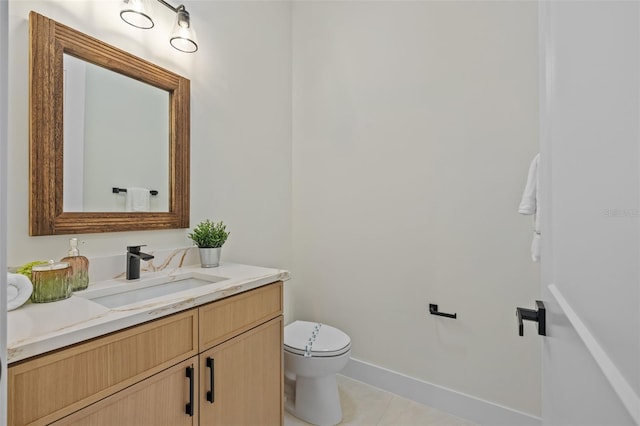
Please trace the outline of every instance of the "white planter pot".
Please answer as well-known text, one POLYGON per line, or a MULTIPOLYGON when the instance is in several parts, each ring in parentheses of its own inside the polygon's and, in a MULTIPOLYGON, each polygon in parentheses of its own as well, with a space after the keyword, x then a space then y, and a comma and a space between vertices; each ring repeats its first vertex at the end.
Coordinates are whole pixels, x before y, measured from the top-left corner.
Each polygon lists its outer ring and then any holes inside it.
POLYGON ((219 265, 221 251, 221 247, 216 248, 199 248, 200 258, 202 268, 208 268, 220 266, 219 265))

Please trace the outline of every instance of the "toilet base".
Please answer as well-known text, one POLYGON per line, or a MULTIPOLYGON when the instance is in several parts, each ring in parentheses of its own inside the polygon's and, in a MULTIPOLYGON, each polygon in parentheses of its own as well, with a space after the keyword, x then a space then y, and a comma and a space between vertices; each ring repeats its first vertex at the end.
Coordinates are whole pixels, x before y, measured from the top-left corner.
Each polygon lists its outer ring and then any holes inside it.
POLYGON ((338 424, 342 419, 342 412, 336 378, 335 374, 320 377, 308 378, 297 376, 293 385, 295 394, 289 397, 285 405, 285 409, 295 416, 307 422, 320 426, 333 426, 338 424))

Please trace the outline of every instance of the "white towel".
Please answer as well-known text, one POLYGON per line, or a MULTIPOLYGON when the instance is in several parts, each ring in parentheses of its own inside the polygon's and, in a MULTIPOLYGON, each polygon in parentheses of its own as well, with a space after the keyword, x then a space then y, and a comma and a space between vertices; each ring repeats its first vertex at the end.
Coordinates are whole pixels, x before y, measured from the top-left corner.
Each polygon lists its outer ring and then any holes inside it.
POLYGON ((537 154, 532 161, 529 168, 527 182, 524 189, 521 202, 518 209, 518 212, 525 215, 533 215, 534 221, 534 232, 531 247, 531 257, 534 262, 540 261, 540 208, 539 185, 539 168, 540 154, 537 154))
POLYGON ((142 188, 133 187, 127 188, 126 197, 126 204, 125 209, 129 212, 148 212, 150 208, 150 191, 146 188, 142 188))
POLYGON ((21 274, 7 273, 7 280, 8 285, 7 292, 7 310, 10 311, 22 306, 30 297, 33 291, 33 286, 29 278, 21 274))

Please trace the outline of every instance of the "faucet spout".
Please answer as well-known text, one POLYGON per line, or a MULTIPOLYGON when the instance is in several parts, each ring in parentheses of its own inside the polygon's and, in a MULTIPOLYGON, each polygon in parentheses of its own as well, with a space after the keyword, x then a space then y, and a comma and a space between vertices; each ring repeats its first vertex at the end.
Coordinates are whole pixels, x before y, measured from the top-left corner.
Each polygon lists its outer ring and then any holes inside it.
POLYGON ((140 251, 141 247, 144 247, 144 245, 140 245, 138 246, 127 246, 127 250, 126 259, 127 262, 126 267, 126 279, 129 280, 140 279, 140 261, 141 259, 146 261, 154 258, 154 256, 140 251))

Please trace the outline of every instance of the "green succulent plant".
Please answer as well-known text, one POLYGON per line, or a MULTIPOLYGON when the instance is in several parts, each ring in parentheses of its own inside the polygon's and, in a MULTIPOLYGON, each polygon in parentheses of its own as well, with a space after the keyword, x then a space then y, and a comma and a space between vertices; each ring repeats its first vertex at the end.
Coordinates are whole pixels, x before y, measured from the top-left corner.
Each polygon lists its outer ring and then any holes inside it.
POLYGON ((199 248, 215 248, 222 247, 231 233, 226 231, 226 226, 222 221, 215 223, 208 219, 199 223, 188 236, 199 248))

